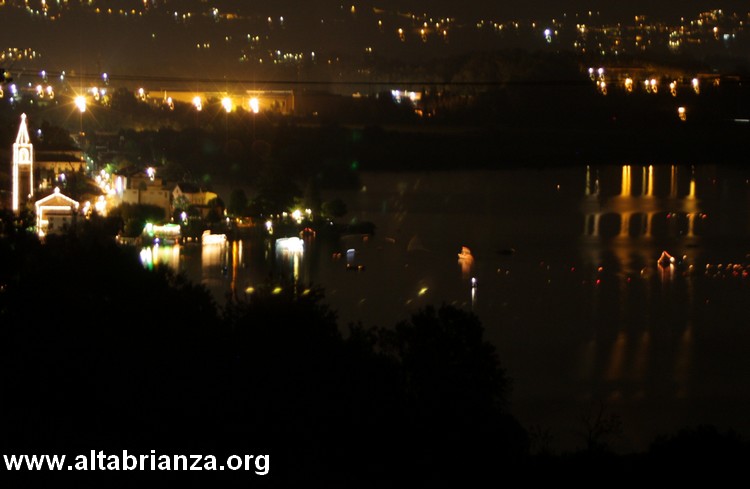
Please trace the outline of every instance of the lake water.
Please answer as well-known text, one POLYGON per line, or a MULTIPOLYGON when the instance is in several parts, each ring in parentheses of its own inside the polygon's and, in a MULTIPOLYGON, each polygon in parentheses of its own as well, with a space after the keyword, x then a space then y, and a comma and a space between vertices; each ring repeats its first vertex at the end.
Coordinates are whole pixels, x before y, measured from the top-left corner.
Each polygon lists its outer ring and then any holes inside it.
POLYGON ((621 451, 645 449, 654 436, 705 423, 750 434, 747 412, 750 407, 750 327, 747 306, 750 295, 750 215, 750 171, 739 168, 674 166, 614 166, 470 172, 362 174, 362 188, 327 196, 343 198, 350 211, 346 218, 376 223, 374 236, 348 236, 335 243, 306 240, 304 253, 277 252, 272 242, 247 241, 207 246, 160 248, 154 256, 206 285, 221 302, 228 291, 243 294, 247 288, 282 275, 325 287, 327 302, 338 311, 341 325, 357 320, 367 325, 392 325, 425 305, 447 302, 476 312, 514 384, 510 406, 524 425, 550 431, 552 448, 567 449, 582 445, 583 418, 600 402, 623 421, 623 434, 611 441, 621 451), (656 263, 664 250, 674 257, 674 263, 662 267, 656 263), (459 258, 463 246, 470 250, 471 259, 459 258))

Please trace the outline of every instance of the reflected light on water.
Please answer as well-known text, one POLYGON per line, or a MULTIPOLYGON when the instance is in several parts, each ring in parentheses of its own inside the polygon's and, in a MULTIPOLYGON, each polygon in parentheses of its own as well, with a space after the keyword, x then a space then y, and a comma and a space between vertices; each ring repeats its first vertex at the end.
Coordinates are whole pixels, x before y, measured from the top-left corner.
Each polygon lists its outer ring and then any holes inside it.
POLYGON ((247 240, 181 254, 181 263, 143 249, 143 264, 169 260, 205 284, 221 301, 230 289, 229 273, 221 273, 225 265, 231 272, 231 289, 249 293, 270 277, 322 285, 328 302, 340 315, 340 325, 359 320, 369 325, 388 327, 423 305, 444 302, 472 309, 481 320, 518 387, 513 399, 526 403, 563 396, 574 400, 620 392, 615 408, 644 426, 658 423, 650 406, 663 413, 679 401, 687 407, 673 417, 676 424, 688 419, 688 401, 716 392, 730 399, 730 390, 745 381, 740 374, 749 370, 750 333, 742 316, 750 283, 746 178, 714 167, 613 165, 570 168, 553 172, 508 171, 430 175, 407 173, 362 175, 367 192, 357 190, 343 196, 358 219, 372 221, 378 231, 368 239, 345 237, 329 242, 320 237, 299 241, 247 240), (657 264, 662 249, 676 258, 674 263, 657 264), (483 301, 478 302, 478 287, 471 287, 472 276, 482 282, 483 301), (709 335, 721 335, 727 341, 703 341, 709 335), (733 227, 705 216, 717 214, 733 227), (548 191, 559 184, 560 192, 548 191), (720 375, 722 383, 711 382, 720 375))
POLYGON ((233 241, 231 247, 232 245, 232 268, 231 285, 231 289, 232 297, 237 298, 237 285, 238 269, 239 263, 243 262, 243 256, 242 249, 243 245, 242 241, 233 241))
POLYGON ((627 345, 627 336, 624 331, 620 331, 613 345, 608 367, 605 373, 605 379, 612 381, 613 380, 618 380, 622 379, 623 375, 624 364, 627 345))
MULTIPOLYGON (((653 197, 654 187, 654 169, 652 165, 649 165, 647 170, 647 176, 646 174, 647 181, 645 186, 646 190, 645 197, 653 197)), ((644 174, 646 171, 646 169, 644 169, 644 174)))
POLYGON ((146 268, 151 269, 162 264, 167 266, 175 270, 179 270, 180 254, 179 246, 161 246, 157 244, 150 247, 143 248, 139 253, 141 262, 146 268))
POLYGON ((458 255, 458 262, 461 268, 462 276, 466 280, 471 274, 474 263, 474 258, 469 247, 463 246, 461 251, 458 255))
POLYGON ((295 285, 300 283, 300 264, 305 248, 303 240, 297 237, 290 237, 288 238, 281 238, 277 239, 275 245, 277 262, 288 265, 286 266, 291 269, 291 275, 295 285))
POLYGON ((622 165, 622 179, 620 197, 631 197, 631 165, 622 165))
POLYGON ((221 284, 222 278, 226 276, 227 269, 227 259, 228 245, 226 242, 220 243, 214 243, 201 245, 201 262, 202 278, 201 282, 209 286, 221 284))
POLYGON ((689 193, 687 197, 687 199, 694 200, 696 197, 696 184, 694 176, 690 181, 689 193))
POLYGON ((630 234, 630 222, 633 212, 626 211, 622 211, 620 214, 621 221, 620 222, 620 227, 619 238, 627 238, 630 234))

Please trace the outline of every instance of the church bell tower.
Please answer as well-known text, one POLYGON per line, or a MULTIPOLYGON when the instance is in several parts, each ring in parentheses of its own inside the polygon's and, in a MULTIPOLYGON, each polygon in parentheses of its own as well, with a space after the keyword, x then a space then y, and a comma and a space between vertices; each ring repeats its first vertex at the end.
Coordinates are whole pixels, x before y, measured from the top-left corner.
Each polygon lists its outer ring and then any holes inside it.
POLYGON ((26 203, 33 195, 33 163, 34 159, 33 150, 33 146, 30 141, 29 135, 26 123, 26 114, 21 114, 21 122, 17 136, 16 141, 13 145, 12 198, 12 208, 14 212, 18 213, 22 205, 26 203))

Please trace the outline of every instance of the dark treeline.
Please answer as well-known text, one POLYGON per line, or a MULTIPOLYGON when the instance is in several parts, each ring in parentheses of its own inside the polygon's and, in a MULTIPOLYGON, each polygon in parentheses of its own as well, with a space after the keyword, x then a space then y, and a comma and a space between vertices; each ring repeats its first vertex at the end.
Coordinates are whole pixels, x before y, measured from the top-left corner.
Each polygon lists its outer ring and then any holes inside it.
MULTIPOLYGON (((518 462, 526 446, 526 433, 508 412, 509 382, 493 350, 482 338, 482 326, 474 316, 453 308, 429 309, 394 328, 366 330, 355 325, 343 333, 333 312, 324 305, 320 291, 286 288, 280 295, 260 290, 250 299, 218 308, 207 291, 164 269, 146 271, 133 249, 120 247, 93 229, 79 229, 77 234, 49 238, 43 245, 32 235, 17 231, 7 218, 0 244, 0 385, 2 389, 0 437, 3 453, 86 453, 93 449, 107 453, 136 452, 271 455, 271 472, 265 479, 246 473, 238 481, 287 487, 324 484, 329 487, 392 486, 409 479, 416 484, 441 485, 446 477, 457 482, 469 467, 472 477, 490 476, 498 459, 509 467, 518 462)), ((224 485, 222 477, 202 479, 224 485)))
MULTIPOLYGON (((602 412, 588 420, 580 452, 559 454, 549 451, 543 432, 522 427, 512 414, 512 384, 492 346, 483 339, 483 326, 473 314, 450 306, 428 307, 399 324, 372 328, 338 324, 336 313, 326 306, 322 290, 286 287, 277 295, 266 289, 220 308, 205 289, 165 269, 145 270, 133 249, 116 245, 89 222, 68 235, 51 237, 43 244, 4 215, 0 247, 0 444, 3 454, 88 453, 92 449, 106 453, 213 454, 220 458, 233 454, 270 454, 270 473, 262 477, 251 472, 108 472, 107 487, 133 487, 136 482, 194 487, 535 487, 555 481, 574 481, 578 486, 627 485, 656 475, 673 481, 707 473, 719 479, 737 473, 750 455, 748 442, 731 432, 725 434, 707 425, 655 440, 649 452, 623 455, 609 451, 608 438, 617 428, 616 418, 602 412)), ((83 487, 102 483, 102 473, 46 473, 57 486, 83 487)), ((34 472, 19 474, 30 487, 39 487, 45 473, 34 472)))

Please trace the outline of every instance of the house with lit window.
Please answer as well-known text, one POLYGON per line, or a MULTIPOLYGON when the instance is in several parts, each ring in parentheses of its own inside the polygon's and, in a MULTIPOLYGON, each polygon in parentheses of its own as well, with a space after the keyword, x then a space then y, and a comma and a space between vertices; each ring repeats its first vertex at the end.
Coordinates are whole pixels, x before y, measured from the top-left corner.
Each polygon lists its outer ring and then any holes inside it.
POLYGON ((198 209, 204 218, 210 210, 209 203, 214 199, 218 198, 218 194, 210 191, 191 183, 182 182, 175 185, 175 187, 172 192, 172 197, 173 207, 177 207, 181 201, 186 203, 190 206, 198 209))
POLYGON ((172 192, 173 200, 177 200, 183 198, 191 205, 198 207, 205 207, 213 199, 219 196, 215 193, 191 183, 182 182, 177 184, 176 185, 172 192))
POLYGON ((70 150, 54 150, 36 151, 35 158, 35 179, 40 190, 51 188, 65 182, 66 177, 73 173, 81 173, 85 172, 87 166, 81 150, 74 149, 70 150))
POLYGON ((165 218, 170 216, 172 204, 172 195, 162 178, 156 177, 155 172, 153 168, 148 168, 146 171, 138 170, 133 171, 125 170, 118 172, 115 176, 115 193, 120 199, 121 203, 150 205, 157 206, 163 209, 165 218))

